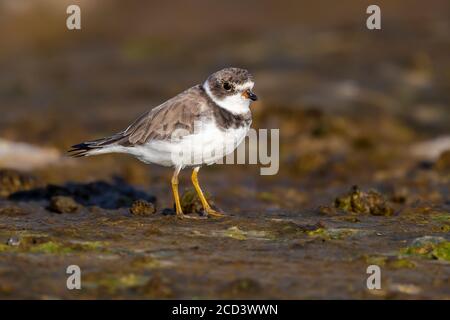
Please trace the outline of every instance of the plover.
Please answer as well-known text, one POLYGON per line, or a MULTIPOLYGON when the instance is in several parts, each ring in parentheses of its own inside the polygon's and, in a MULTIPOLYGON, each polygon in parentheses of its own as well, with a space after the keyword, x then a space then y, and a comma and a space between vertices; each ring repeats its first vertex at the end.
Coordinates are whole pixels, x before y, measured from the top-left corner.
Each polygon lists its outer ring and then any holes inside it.
POLYGON ((192 87, 145 113, 124 130, 111 136, 74 145, 70 151, 73 157, 88 156, 109 153, 129 153, 144 162, 173 167, 174 171, 171 182, 177 216, 181 218, 185 217, 181 208, 178 190, 178 176, 181 169, 188 167, 193 168, 191 179, 203 206, 206 216, 218 217, 223 216, 209 205, 200 187, 197 176, 201 166, 212 164, 234 150, 246 136, 252 121, 250 106, 251 102, 257 100, 257 96, 252 91, 254 84, 253 77, 247 70, 238 68, 225 68, 210 75, 204 83, 192 87))

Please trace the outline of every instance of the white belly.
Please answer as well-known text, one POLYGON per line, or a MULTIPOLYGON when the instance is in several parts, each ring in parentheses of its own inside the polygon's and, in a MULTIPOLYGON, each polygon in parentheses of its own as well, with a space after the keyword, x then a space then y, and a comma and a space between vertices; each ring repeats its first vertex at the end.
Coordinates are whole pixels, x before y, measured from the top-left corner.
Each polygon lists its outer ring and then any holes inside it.
POLYGON ((149 163, 153 163, 165 166, 186 167, 212 164, 235 150, 245 137, 251 125, 234 129, 230 129, 223 131, 212 123, 209 123, 194 131, 194 134, 188 135, 180 139, 173 141, 152 141, 142 146, 128 148, 127 152, 131 153, 144 162, 149 163))

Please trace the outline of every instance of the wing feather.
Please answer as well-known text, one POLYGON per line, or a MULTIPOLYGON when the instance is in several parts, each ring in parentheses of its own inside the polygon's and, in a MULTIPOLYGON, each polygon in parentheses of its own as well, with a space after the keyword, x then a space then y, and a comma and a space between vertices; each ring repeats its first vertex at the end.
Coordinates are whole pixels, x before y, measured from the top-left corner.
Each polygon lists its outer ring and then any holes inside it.
POLYGON ((207 107, 208 102, 199 86, 191 88, 144 114, 129 126, 126 130, 121 133, 122 137, 117 143, 124 146, 137 145, 141 145, 153 140, 170 140, 175 134, 177 138, 193 133, 195 121, 205 117, 210 116, 211 112, 207 107))
POLYGON ((108 137, 81 143, 73 146, 69 151, 73 156, 78 157, 90 155, 95 151, 113 146, 123 146, 127 147, 141 145, 153 140, 169 140, 173 138, 178 138, 194 133, 195 121, 213 116, 213 110, 209 105, 209 101, 201 86, 198 85, 183 92, 159 106, 143 114, 137 119, 125 130, 108 137))

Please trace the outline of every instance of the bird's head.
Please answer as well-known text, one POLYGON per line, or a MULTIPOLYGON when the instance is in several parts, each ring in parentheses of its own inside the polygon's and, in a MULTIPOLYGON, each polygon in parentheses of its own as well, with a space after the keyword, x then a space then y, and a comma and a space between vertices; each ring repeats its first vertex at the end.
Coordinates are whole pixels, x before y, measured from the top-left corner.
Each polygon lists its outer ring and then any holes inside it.
POLYGON ((250 103, 257 100, 257 96, 252 91, 254 84, 253 77, 247 70, 238 68, 225 68, 210 75, 203 85, 203 87, 212 100, 221 107, 235 114, 240 114, 248 112, 249 110, 250 103))

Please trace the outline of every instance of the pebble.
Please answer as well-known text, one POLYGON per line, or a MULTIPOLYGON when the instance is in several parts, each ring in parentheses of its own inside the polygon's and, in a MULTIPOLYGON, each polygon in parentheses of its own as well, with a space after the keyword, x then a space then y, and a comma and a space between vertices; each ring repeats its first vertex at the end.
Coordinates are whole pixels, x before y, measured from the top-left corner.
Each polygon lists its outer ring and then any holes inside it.
POLYGON ((10 246, 19 246, 20 244, 20 239, 17 237, 12 237, 7 240, 6 244, 10 246))
POLYGON ((156 209, 153 203, 143 200, 135 200, 129 210, 132 215, 141 216, 147 216, 155 213, 156 209))
POLYGON ((73 198, 65 196, 53 196, 50 201, 49 210, 58 213, 73 213, 77 212, 80 208, 81 207, 73 198))

